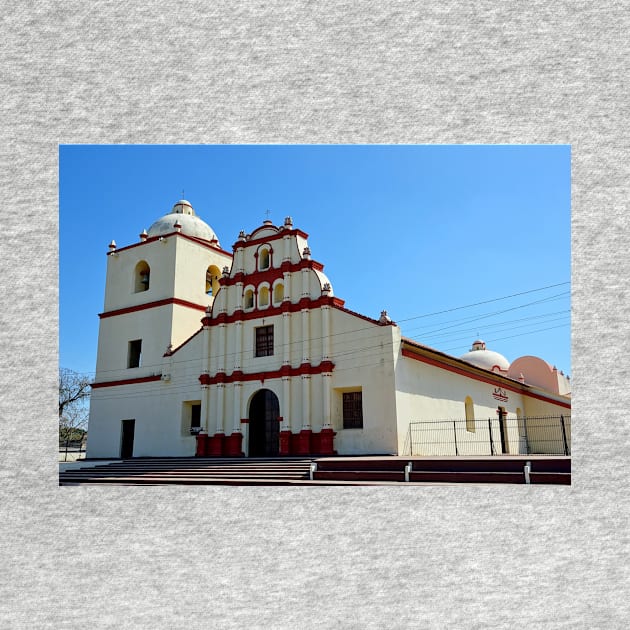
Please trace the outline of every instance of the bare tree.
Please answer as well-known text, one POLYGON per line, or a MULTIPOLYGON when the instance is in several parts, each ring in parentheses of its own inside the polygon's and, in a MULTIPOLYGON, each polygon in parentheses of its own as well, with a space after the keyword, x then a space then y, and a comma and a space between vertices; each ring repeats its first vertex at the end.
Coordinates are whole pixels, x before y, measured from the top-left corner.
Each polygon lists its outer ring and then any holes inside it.
POLYGON ((86 431, 89 413, 89 407, 88 403, 90 392, 91 378, 87 375, 78 373, 66 368, 59 368, 59 434, 60 440, 80 440, 86 431))

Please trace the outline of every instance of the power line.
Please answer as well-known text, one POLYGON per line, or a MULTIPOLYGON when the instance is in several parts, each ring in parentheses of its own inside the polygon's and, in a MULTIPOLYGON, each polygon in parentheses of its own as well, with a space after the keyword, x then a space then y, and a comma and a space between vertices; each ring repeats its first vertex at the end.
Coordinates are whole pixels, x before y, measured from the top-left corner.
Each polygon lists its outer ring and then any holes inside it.
MULTIPOLYGON (((507 299, 548 289, 569 284, 569 282, 563 282, 502 297, 432 313, 417 316, 398 321, 398 323, 441 314, 473 307, 480 305, 507 299)), ((479 315, 461 320, 453 320, 467 323, 483 319, 526 307, 559 299, 570 294, 570 291, 559 294, 510 308, 479 315)), ((352 334, 366 332, 366 327, 350 330, 330 334, 329 338, 352 334)), ((236 356, 237 352, 227 352, 220 355, 214 353, 208 358, 212 360, 223 359, 227 360, 236 356)), ((281 350, 285 348, 302 344, 303 340, 299 339, 285 343, 277 344, 276 349, 281 350)), ((185 359, 183 360, 171 360, 171 364, 175 365, 182 364, 188 364, 201 359, 185 359)), ((458 326, 454 325, 427 332, 422 336, 431 336, 438 332, 458 326)), ((147 368, 161 368, 165 365, 163 361, 159 363, 147 364, 140 367, 147 368)), ((124 371, 125 367, 109 370, 99 370, 99 374, 104 374, 124 371)), ((310 342, 322 341, 324 336, 308 338, 310 342)), ((89 372, 90 375, 96 375, 96 372, 89 372)), ((265 317, 263 312, 260 317, 265 317)), ((414 338, 421 337, 417 334, 414 338)), ((194 334, 199 334, 197 330, 194 334)))
POLYGON ((570 281, 568 281, 539 288, 513 294, 488 300, 444 310, 426 314, 414 316, 409 318, 398 320, 399 323, 432 316, 451 312, 503 300, 535 292, 543 291, 544 290, 570 284, 570 281))

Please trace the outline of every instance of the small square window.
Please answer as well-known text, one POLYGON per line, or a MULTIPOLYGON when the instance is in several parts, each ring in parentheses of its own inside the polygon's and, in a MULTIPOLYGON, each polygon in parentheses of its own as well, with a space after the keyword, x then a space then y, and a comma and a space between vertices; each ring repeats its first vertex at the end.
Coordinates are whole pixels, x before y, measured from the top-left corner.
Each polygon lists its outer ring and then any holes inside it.
POLYGON ((272 356, 274 353, 274 348, 273 325, 266 326, 255 328, 255 333, 256 337, 255 342, 255 357, 272 356))
POLYGON ((138 339, 129 342, 128 347, 128 363, 127 368, 133 368, 140 367, 141 363, 142 347, 142 340, 138 339))
POLYGON ((363 428, 362 397, 362 391, 356 392, 347 392, 343 393, 343 429, 363 428))

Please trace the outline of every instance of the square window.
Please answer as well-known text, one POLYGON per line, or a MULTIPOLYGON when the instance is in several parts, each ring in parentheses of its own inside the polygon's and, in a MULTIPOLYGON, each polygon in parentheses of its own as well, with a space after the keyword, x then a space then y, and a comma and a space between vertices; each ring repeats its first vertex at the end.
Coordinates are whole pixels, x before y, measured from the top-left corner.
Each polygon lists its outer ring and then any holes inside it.
POLYGON ((343 429, 363 428, 362 397, 362 391, 356 392, 347 392, 343 393, 343 429))
POLYGON ((256 339, 255 337, 255 357, 272 356, 274 353, 273 325, 257 327, 255 330, 256 339))
POLYGON ((128 347, 128 363, 127 368, 133 368, 140 367, 141 363, 142 345, 142 340, 138 339, 129 342, 128 347))

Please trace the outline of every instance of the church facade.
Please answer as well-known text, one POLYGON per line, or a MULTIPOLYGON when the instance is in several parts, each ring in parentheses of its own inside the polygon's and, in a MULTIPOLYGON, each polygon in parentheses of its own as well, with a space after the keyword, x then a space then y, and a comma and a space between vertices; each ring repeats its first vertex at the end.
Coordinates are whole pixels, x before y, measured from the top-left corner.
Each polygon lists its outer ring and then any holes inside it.
MULTIPOLYGON (((468 354, 458 359, 403 337, 398 326, 383 311, 377 320, 352 311, 335 294, 322 264, 312 258, 306 235, 287 217, 280 227, 267 221, 247 235, 241 231, 230 252, 223 249, 214 231, 198 217, 189 202, 182 199, 133 244, 119 248, 112 240, 108 251, 105 305, 100 320, 96 374, 92 389, 87 457, 96 458, 143 456, 274 456, 404 454, 410 423, 422 419, 498 416, 500 423, 503 419, 571 413, 569 379, 537 357, 522 357, 511 364, 477 340, 468 354)), ((518 453, 522 447, 517 428, 515 436, 505 432, 504 452, 518 453)), ((481 431, 468 430, 462 438, 473 442, 482 438, 481 431)))

